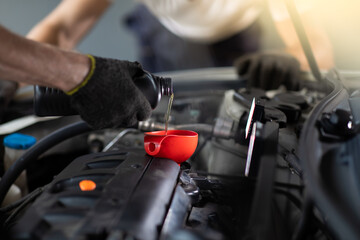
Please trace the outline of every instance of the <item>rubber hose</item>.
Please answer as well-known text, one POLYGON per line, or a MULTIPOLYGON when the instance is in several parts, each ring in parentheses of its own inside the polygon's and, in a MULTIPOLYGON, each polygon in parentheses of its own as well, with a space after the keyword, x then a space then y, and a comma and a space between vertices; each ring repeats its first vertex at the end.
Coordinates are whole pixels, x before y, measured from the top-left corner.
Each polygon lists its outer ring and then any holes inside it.
POLYGON ((0 205, 1 205, 10 187, 15 181, 21 173, 25 169, 42 154, 49 149, 59 143, 65 140, 85 132, 92 130, 84 121, 80 121, 69 125, 57 130, 46 137, 45 137, 32 147, 18 159, 17 159, 5 173, 0 182, 0 205))

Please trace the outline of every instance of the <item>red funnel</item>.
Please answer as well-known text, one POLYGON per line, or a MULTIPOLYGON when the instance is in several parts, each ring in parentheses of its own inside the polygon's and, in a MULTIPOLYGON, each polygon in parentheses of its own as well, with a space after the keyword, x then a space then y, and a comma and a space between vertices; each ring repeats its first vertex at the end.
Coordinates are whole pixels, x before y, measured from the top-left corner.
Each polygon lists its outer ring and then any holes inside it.
POLYGON ((173 160, 178 163, 181 163, 187 160, 194 152, 197 146, 198 140, 198 135, 196 132, 185 130, 168 130, 165 136, 165 131, 147 132, 144 137, 144 143, 145 151, 150 155, 156 157, 163 158, 167 158, 173 160))

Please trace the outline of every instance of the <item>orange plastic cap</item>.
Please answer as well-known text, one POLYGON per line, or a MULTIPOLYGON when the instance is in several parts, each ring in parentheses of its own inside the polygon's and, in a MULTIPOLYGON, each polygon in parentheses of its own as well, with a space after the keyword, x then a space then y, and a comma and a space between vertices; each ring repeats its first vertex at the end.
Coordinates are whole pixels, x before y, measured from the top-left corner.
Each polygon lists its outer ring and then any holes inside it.
POLYGON ((96 187, 96 183, 94 181, 90 180, 83 180, 79 182, 79 186, 82 191, 93 191, 96 187))

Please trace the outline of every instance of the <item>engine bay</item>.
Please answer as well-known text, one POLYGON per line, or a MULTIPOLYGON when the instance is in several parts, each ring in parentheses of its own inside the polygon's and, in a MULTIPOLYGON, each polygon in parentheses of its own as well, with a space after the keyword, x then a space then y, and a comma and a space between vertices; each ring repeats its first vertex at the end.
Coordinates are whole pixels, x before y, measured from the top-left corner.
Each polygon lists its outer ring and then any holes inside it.
MULTIPOLYGON (((1 239, 178 239, 355 239, 360 236, 356 226, 359 218, 358 209, 352 207, 358 205, 358 175, 356 159, 356 112, 348 103, 355 100, 342 85, 341 79, 336 71, 330 71, 326 78, 328 86, 324 89, 304 75, 305 87, 296 92, 289 92, 282 88, 271 91, 244 88, 244 81, 232 75, 231 68, 178 73, 173 73, 175 96, 168 128, 192 130, 199 134, 199 141, 195 152, 189 160, 179 165, 170 160, 153 157, 145 153, 143 140, 145 132, 164 129, 164 117, 168 100, 164 97, 148 121, 138 123, 137 128, 96 130, 88 129, 77 117, 55 119, 25 128, 19 132, 34 134, 48 127, 48 134, 33 147, 32 154, 24 155, 22 160, 27 161, 27 183, 30 193, 0 209, 2 225, 1 239), (66 121, 66 126, 53 132, 53 125, 59 127, 60 121, 66 121), (348 185, 340 181, 349 176, 348 185), (53 140, 55 135, 62 135, 61 139, 53 140), (330 193, 336 190, 341 194, 330 193), (350 216, 349 209, 355 212, 350 216), (343 217, 340 225, 339 215, 343 217), (313 163, 319 168, 314 170, 313 163), (350 170, 354 177, 349 177, 350 170)), ((0 193, 4 188, 5 181, 1 180, 0 193)))

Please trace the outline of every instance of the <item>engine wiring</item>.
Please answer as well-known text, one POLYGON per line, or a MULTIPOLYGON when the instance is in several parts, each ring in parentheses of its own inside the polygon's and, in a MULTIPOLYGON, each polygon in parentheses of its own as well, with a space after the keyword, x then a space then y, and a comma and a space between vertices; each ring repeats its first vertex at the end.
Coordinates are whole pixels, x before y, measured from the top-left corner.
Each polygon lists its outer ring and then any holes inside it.
POLYGON ((64 127, 43 138, 26 152, 26 153, 13 163, 13 164, 5 173, 0 182, 0 203, 2 203, 10 187, 15 181, 22 171, 26 169, 28 165, 37 159, 43 153, 57 144, 69 138, 92 130, 85 121, 80 121, 64 127))
POLYGON ((16 221, 16 217, 31 203, 36 200, 36 198, 42 194, 46 186, 42 187, 40 187, 36 189, 32 192, 15 202, 2 208, 0 208, 0 221, 2 224, 2 231, 5 231, 9 229, 16 221))

